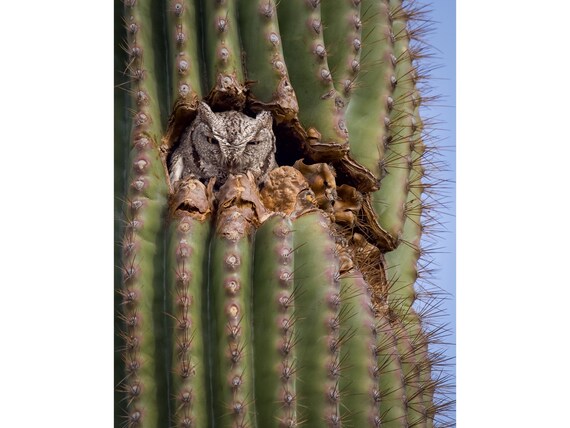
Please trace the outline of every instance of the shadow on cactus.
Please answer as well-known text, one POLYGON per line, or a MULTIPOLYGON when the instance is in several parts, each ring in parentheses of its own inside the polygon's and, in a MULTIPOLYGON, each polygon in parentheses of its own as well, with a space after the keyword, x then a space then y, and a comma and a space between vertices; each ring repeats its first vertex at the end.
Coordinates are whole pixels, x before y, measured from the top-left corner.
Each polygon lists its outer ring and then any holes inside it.
POLYGON ((425 52, 413 42, 421 32, 425 11, 400 1, 343 0, 333 1, 185 1, 128 0, 116 3, 115 181, 118 248, 116 284, 116 427, 427 427, 452 425, 443 357, 430 349, 446 332, 429 317, 438 310, 438 297, 416 286, 425 218, 431 207, 424 203, 433 150, 424 144, 424 125, 418 113, 421 103, 416 62, 425 52), (416 302, 423 298, 427 302, 420 311, 416 302))

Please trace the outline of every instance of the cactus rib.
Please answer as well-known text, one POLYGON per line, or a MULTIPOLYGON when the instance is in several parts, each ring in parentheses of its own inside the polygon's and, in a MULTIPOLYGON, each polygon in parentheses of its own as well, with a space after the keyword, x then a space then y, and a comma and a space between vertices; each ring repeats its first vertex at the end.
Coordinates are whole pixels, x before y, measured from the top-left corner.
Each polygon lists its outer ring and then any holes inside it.
POLYGON ((344 0, 343 1, 322 3, 322 12, 324 31, 324 39, 326 44, 332 52, 328 57, 329 66, 333 72, 335 88, 344 97, 346 106, 348 105, 358 75, 361 68, 360 61, 362 43, 361 36, 362 28, 361 13, 361 1, 344 0))
POLYGON ((200 42, 197 32, 193 31, 198 26, 198 11, 195 2, 188 0, 169 0, 167 8, 168 39, 171 64, 171 75, 174 77, 172 83, 172 89, 173 99, 181 98, 189 100, 202 97, 201 78, 203 74, 201 67, 199 44, 200 42))
POLYGON ((297 116, 298 108, 296 96, 290 81, 283 53, 281 36, 278 23, 276 6, 274 0, 258 0, 239 3, 240 34, 243 45, 247 79, 251 86, 250 91, 255 100, 265 105, 274 105, 278 107, 277 120, 290 120, 297 116))
POLYGON ((340 384, 342 395, 342 402, 341 411, 343 422, 348 426, 359 427, 374 426, 381 420, 379 410, 380 394, 374 377, 375 357, 375 339, 374 335, 375 323, 374 313, 371 304, 370 287, 365 281, 360 272, 356 270, 345 272, 341 277, 341 311, 340 321, 341 335, 347 338, 341 348, 341 360, 346 365, 340 384))
MULTIPOLYGON (((205 392, 208 366, 205 362, 205 356, 202 312, 207 300, 204 296, 206 275, 204 269, 207 265, 207 253, 210 230, 209 212, 195 212, 179 210, 174 213, 169 229, 169 252, 167 256, 168 270, 168 283, 171 295, 173 323, 170 327, 172 334, 171 346, 172 360, 172 377, 173 415, 177 426, 201 426, 206 424, 208 419, 208 404, 205 392)), ((206 187, 194 179, 187 183, 191 190, 199 190, 191 196, 206 199, 206 187)), ((199 205, 201 201, 196 201, 194 205, 199 205)), ((190 198, 189 203, 195 202, 190 198)))
POLYGON ((162 222, 166 199, 165 173, 157 149, 158 137, 161 133, 161 117, 158 100, 158 89, 155 83, 154 57, 151 40, 153 28, 149 2, 139 1, 134 4, 125 6, 125 16, 129 54, 128 72, 130 77, 130 90, 136 110, 132 119, 129 183, 127 194, 128 210, 123 242, 123 286, 121 293, 123 297, 123 320, 125 326, 122 333, 125 343, 123 356, 125 368, 125 377, 121 387, 126 393, 127 426, 153 426, 161 419, 168 416, 163 411, 167 393, 166 379, 156 377, 156 373, 161 371, 165 362, 163 353, 158 351, 162 346, 164 323, 157 315, 164 313, 162 287, 156 286, 162 279, 164 267, 158 263, 163 249, 163 233, 162 222))
POLYGON ((298 351, 297 390, 298 399, 301 404, 298 408, 299 418, 309 426, 316 427, 334 426, 340 423, 341 416, 339 407, 340 397, 339 383, 341 366, 339 332, 335 325, 339 315, 340 301, 339 265, 336 258, 334 241, 329 232, 330 223, 319 212, 309 212, 296 219, 293 223, 293 236, 295 260, 294 282, 296 327, 299 334, 299 344, 303 351, 298 351))
POLYGON ((294 344, 297 337, 293 288, 293 237, 291 220, 276 214, 264 223, 257 232, 255 237, 253 315, 254 344, 255 354, 255 398, 257 409, 257 426, 271 428, 269 427, 291 426, 297 422, 296 359, 296 350, 294 344))
POLYGON ((348 152, 348 133, 344 117, 344 102, 334 87, 332 75, 327 60, 326 48, 324 42, 319 1, 292 0, 279 3, 278 9, 280 26, 283 42, 283 50, 286 58, 296 58, 287 64, 292 83, 295 89, 299 105, 299 121, 307 129, 308 151, 311 157, 318 162, 340 159, 348 152))

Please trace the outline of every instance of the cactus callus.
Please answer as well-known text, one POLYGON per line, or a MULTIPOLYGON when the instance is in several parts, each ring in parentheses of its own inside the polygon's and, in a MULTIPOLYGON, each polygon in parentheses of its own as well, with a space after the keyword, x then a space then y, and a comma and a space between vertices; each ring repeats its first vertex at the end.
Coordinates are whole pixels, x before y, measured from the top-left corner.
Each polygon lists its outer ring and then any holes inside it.
POLYGON ((117 254, 117 290, 116 427, 428 427, 453 425, 445 392, 447 381, 441 374, 442 356, 430 348, 442 335, 430 316, 437 304, 434 295, 415 286, 422 249, 419 242, 430 207, 423 204, 430 148, 423 143, 424 128, 418 112, 422 99, 417 84, 421 76, 415 63, 423 54, 416 40, 426 16, 416 4, 399 0, 282 0, 237 1, 233 0, 126 0, 116 3, 116 69, 115 120, 117 200, 123 201, 123 227, 116 231, 121 247, 117 254), (190 176, 173 183, 169 180, 169 157, 196 116, 199 102, 206 102, 214 111, 237 110, 253 117, 263 109, 272 113, 279 165, 262 184, 247 173, 231 175, 223 184, 190 176), (428 303, 418 310, 417 302, 427 296, 428 303))

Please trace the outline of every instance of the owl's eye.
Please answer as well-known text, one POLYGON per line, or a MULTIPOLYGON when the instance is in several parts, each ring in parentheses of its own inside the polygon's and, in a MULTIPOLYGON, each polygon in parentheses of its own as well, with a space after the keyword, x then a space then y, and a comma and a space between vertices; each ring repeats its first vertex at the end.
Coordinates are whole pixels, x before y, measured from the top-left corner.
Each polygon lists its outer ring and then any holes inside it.
POLYGON ((212 137, 207 137, 208 142, 212 144, 219 145, 219 141, 216 138, 212 137))
POLYGON ((247 145, 257 145, 258 143, 258 141, 256 140, 250 140, 252 141, 248 141, 247 145))

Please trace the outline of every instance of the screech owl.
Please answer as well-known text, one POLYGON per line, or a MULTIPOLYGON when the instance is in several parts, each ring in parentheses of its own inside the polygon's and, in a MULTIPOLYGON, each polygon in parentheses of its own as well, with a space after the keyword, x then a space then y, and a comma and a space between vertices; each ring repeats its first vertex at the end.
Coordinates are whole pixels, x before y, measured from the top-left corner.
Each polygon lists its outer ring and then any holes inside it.
POLYGON ((207 104, 200 102, 197 113, 197 117, 184 134, 178 147, 173 152, 169 163, 170 179, 172 184, 181 179, 192 176, 204 182, 215 176, 217 185, 223 184, 229 175, 242 173, 251 172, 259 185, 263 182, 271 170, 277 167, 275 159, 276 146, 275 137, 272 131, 272 115, 267 111, 263 111, 253 118, 236 111, 229 111, 214 113, 207 104))

